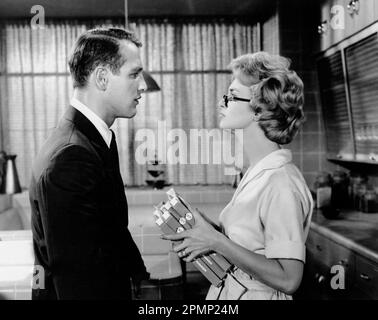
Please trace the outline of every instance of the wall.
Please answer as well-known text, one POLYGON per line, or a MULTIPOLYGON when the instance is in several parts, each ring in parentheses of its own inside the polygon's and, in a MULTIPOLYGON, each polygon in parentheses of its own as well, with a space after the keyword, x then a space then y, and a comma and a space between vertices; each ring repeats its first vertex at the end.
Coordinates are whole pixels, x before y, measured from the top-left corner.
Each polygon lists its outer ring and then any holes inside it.
POLYGON ((292 67, 303 80, 305 88, 305 102, 304 109, 307 120, 299 134, 289 146, 293 153, 293 160, 303 173, 306 180, 311 188, 319 171, 334 171, 337 167, 326 160, 325 139, 317 76, 315 54, 319 52, 320 48, 320 40, 317 31, 318 22, 320 18, 318 1, 312 0, 305 1, 293 0, 279 1, 278 6, 278 15, 280 38, 280 54, 292 60, 292 67))
MULTIPOLYGON (((293 60, 292 67, 300 75, 304 82, 305 88, 305 104, 304 109, 307 120, 302 130, 295 139, 289 146, 293 153, 293 159, 295 164, 300 168, 304 175, 309 186, 313 186, 314 181, 318 172, 323 171, 332 172, 339 169, 353 173, 366 174, 369 178, 370 183, 378 189, 378 176, 377 169, 370 166, 360 165, 349 165, 342 167, 327 161, 325 133, 319 91, 316 66, 316 56, 323 48, 323 37, 317 33, 317 27, 322 18, 321 15, 322 10, 320 2, 315 0, 300 1, 298 0, 287 0, 285 1, 278 1, 277 11, 274 16, 267 20, 265 30, 272 25, 272 21, 278 21, 279 39, 279 51, 281 55, 288 57, 293 60)), ((356 27, 352 32, 357 32, 356 27)), ((367 22, 360 27, 366 26, 367 22)))
MULTIPOLYGON (((318 23, 326 21, 330 22, 332 18, 336 20, 335 13, 331 13, 331 9, 336 9, 336 6, 340 6, 344 8, 344 22, 345 24, 343 28, 336 28, 336 29, 328 27, 327 31, 321 36, 321 49, 322 51, 350 36, 371 24, 378 19, 378 1, 374 0, 360 0, 360 8, 358 13, 350 14, 347 9, 350 0, 322 0, 320 4, 321 16, 318 23)), ((336 10, 339 14, 342 11, 336 10)))
POLYGON ((280 48, 280 39, 279 24, 278 5, 278 1, 272 6, 272 7, 270 12, 265 19, 262 19, 261 26, 262 50, 274 54, 279 54, 280 48))

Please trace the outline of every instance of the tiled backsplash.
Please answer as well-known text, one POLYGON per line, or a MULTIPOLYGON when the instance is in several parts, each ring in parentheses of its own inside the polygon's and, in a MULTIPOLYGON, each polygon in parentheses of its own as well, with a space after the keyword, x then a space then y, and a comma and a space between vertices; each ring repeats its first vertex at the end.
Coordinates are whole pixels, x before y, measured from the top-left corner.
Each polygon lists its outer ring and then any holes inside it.
MULTIPOLYGON (((194 186, 174 186, 175 190, 187 200, 187 201, 205 212, 207 211, 212 219, 216 221, 220 212, 226 204, 230 201, 235 190, 231 186, 225 185, 194 186)), ((137 188, 125 188, 129 208, 130 226, 143 224, 144 223, 151 226, 154 225, 152 217, 153 206, 167 199, 166 192, 172 187, 166 187, 160 190, 155 190, 151 188, 143 187, 137 188)), ((5 208, 9 208, 7 212, 0 213, 0 230, 31 229, 31 213, 28 192, 26 191, 20 194, 13 195, 13 208, 9 209, 10 202, 9 197, 4 197, 2 205, 5 208)))
MULTIPOLYGON (((129 207, 130 206, 148 205, 151 206, 156 205, 160 202, 166 200, 167 196, 166 192, 172 187, 189 202, 198 203, 214 203, 228 201, 230 200, 235 190, 231 186, 225 185, 221 185, 195 186, 191 185, 189 186, 181 185, 179 186, 171 186, 156 190, 146 187, 126 187, 125 190, 129 207)), ((29 200, 27 190, 21 194, 14 195, 13 203, 15 208, 17 208, 21 213, 23 215, 30 210, 29 200)), ((22 216, 23 222, 30 223, 29 218, 22 216)))
MULTIPOLYGON (((190 203, 213 203, 222 202, 226 199, 230 200, 235 190, 230 186, 215 185, 203 186, 197 185, 199 186, 171 186, 190 203)), ((172 187, 166 187, 160 190, 155 190, 147 187, 145 188, 126 188, 126 194, 129 205, 157 205, 158 203, 167 199, 167 195, 166 192, 172 187)))

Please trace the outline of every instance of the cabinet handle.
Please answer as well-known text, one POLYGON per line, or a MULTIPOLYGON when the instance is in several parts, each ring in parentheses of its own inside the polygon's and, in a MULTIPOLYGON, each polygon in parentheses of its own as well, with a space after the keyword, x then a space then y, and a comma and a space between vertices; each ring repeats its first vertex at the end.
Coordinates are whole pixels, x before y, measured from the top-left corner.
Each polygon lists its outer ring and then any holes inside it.
POLYGON ((320 245, 316 245, 316 247, 318 251, 322 251, 322 247, 320 245))
POLYGON ((358 14, 358 13, 360 9, 360 4, 359 0, 351 0, 347 6, 347 9, 350 15, 358 14))
POLYGON ((326 20, 322 22, 318 27, 318 33, 321 35, 327 32, 328 28, 328 21, 326 20))
POLYGON ((318 273, 316 273, 315 278, 319 284, 323 283, 325 281, 325 277, 322 275, 318 273))
POLYGON ((348 260, 344 259, 346 260, 343 259, 339 261, 338 264, 339 265, 347 267, 348 265, 348 260))
POLYGON ((369 281, 370 279, 371 278, 367 275, 362 273, 361 275, 360 273, 360 278, 364 280, 369 281))

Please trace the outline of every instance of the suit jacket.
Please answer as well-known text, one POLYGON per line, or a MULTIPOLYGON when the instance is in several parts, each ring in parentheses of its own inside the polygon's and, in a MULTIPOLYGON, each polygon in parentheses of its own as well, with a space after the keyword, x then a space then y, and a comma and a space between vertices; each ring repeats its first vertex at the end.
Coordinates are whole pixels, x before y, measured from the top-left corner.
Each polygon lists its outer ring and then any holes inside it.
POLYGON ((119 170, 112 157, 111 152, 100 134, 92 123, 82 114, 71 106, 44 144, 34 163, 32 177, 29 191, 32 210, 32 227, 35 258, 35 264, 43 267, 45 274, 45 289, 33 288, 32 299, 127 299, 131 298, 130 278, 133 274, 145 272, 144 263, 128 229, 128 209, 123 182, 119 170))

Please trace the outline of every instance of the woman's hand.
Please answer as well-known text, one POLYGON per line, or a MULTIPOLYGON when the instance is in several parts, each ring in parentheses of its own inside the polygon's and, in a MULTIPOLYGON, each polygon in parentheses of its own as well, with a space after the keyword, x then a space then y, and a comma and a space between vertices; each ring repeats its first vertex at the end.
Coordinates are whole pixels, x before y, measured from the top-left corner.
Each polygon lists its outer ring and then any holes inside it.
POLYGON ((174 251, 181 257, 187 256, 183 259, 187 262, 190 262, 200 255, 207 253, 207 252, 215 250, 218 243, 223 235, 219 232, 208 222, 205 219, 197 210, 193 210, 193 214, 195 221, 195 225, 192 229, 186 230, 178 234, 172 235, 161 235, 162 239, 177 241, 182 240, 184 241, 182 243, 174 247, 174 251))

